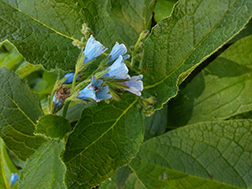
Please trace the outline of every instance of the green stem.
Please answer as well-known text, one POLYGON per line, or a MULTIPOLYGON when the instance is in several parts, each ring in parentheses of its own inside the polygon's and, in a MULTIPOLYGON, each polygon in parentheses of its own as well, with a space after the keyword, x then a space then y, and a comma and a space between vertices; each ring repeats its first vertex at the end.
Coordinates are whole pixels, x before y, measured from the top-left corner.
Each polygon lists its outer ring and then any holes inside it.
POLYGON ((67 100, 65 103, 62 115, 63 118, 66 118, 67 111, 70 103, 70 100, 67 100))

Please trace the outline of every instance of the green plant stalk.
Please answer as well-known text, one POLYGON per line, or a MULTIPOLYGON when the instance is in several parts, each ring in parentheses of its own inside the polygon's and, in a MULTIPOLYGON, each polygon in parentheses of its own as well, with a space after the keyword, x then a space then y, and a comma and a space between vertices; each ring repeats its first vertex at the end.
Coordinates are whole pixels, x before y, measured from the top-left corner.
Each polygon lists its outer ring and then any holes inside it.
POLYGON ((66 118, 67 111, 70 103, 70 100, 68 100, 67 102, 66 100, 63 110, 62 117, 65 118, 66 118))

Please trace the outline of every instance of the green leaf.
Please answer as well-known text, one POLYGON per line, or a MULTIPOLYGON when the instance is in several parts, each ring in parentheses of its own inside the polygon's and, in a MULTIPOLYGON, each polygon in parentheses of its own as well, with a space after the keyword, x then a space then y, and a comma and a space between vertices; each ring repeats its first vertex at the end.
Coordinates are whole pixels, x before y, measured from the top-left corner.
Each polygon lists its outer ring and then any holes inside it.
POLYGON ((123 188, 124 189, 144 189, 146 188, 142 183, 137 177, 135 173, 131 173, 128 178, 123 188))
POLYGON ((217 119, 222 120, 232 116, 252 110, 252 101, 251 97, 252 83, 252 71, 251 58, 252 54, 251 50, 252 42, 252 35, 242 39, 231 46, 219 56, 196 76, 192 80, 186 87, 179 92, 178 96, 171 100, 169 103, 168 115, 169 125, 174 126, 181 126, 190 123, 205 121, 215 120, 217 119))
POLYGON ((0 67, 0 106, 0 135, 4 141, 7 147, 12 151, 22 160, 26 160, 30 155, 34 153, 41 144, 46 141, 43 137, 38 136, 34 136, 33 132, 35 131, 36 121, 42 114, 37 97, 30 92, 28 87, 22 79, 21 81, 17 74, 10 70, 4 67, 0 67))
POLYGON ((154 18, 156 22, 158 22, 165 18, 166 17, 168 17, 171 13, 173 9, 174 5, 177 1, 178 0, 157 0, 156 4, 155 5, 154 14, 154 18))
POLYGON ((134 171, 145 186, 147 188, 226 188, 247 187, 251 185, 252 181, 251 172, 252 174, 252 163, 251 159, 252 153, 252 120, 232 120, 234 121, 205 122, 192 125, 174 130, 163 135, 149 140, 143 143, 137 156, 131 161, 130 166, 134 171))
POLYGON ((147 117, 146 115, 145 120, 145 140, 147 140, 155 136, 161 135, 161 134, 165 132, 165 129, 167 125, 167 105, 164 105, 164 107, 162 109, 155 112, 151 116, 147 117))
POLYGON ((66 136, 66 134, 70 132, 72 130, 70 125, 69 121, 64 118, 60 116, 52 115, 45 115, 39 119, 34 134, 41 134, 51 138, 57 138, 61 139, 66 136))
MULTIPOLYGON (((4 188, 7 189, 11 188, 9 186, 9 182, 7 181, 7 177, 5 168, 4 163, 6 163, 4 159, 3 148, 4 144, 1 138, 0 139, 0 188, 4 188)), ((7 168, 7 165, 6 166, 7 168)))
POLYGON ((152 11, 154 3, 154 0, 137 0, 139 1, 131 0, 107 0, 105 3, 104 0, 95 1, 100 4, 108 13, 110 17, 113 21, 115 25, 115 28, 120 37, 122 42, 127 46, 133 46, 136 42, 138 39, 140 33, 144 30, 149 30, 151 26, 152 16, 152 11))
POLYGON ((66 171, 66 167, 65 166, 60 158, 60 154, 64 147, 64 143, 60 140, 56 140, 54 139, 42 145, 28 160, 24 168, 21 173, 19 184, 19 188, 42 188, 65 189, 66 187, 64 183, 64 175, 66 171))
MULTIPOLYGON (((175 7, 171 16, 163 20, 153 28, 151 35, 147 39, 144 44, 143 75, 144 89, 145 87, 144 94, 148 96, 155 96, 157 99, 156 109, 160 109, 164 103, 168 101, 172 97, 176 95, 178 89, 177 84, 178 79, 184 72, 195 67, 209 56, 242 29, 251 16, 252 14, 252 1, 228 0, 223 1, 213 0, 201 0, 197 1, 193 0, 181 0, 175 7)), ((180 82, 186 78, 186 75, 182 75, 180 79, 180 82)))
POLYGON ((116 169, 129 162, 135 155, 138 150, 143 138, 144 129, 143 116, 137 105, 137 101, 133 95, 127 95, 125 94, 119 102, 114 101, 109 104, 105 104, 105 102, 101 102, 96 106, 84 109, 81 117, 68 139, 65 152, 63 156, 64 161, 67 167, 66 182, 69 188, 75 188, 92 187, 111 177, 116 169))
POLYGON ((122 189, 124 188, 125 183, 127 180, 129 176, 129 175, 132 171, 128 166, 124 166, 120 168, 119 168, 112 177, 108 179, 103 183, 100 186, 99 184, 99 189, 109 189, 113 188, 122 189))
POLYGON ((22 79, 24 78, 33 72, 39 69, 40 68, 42 68, 42 65, 38 64, 40 65, 34 65, 29 63, 21 67, 17 70, 17 73, 20 77, 22 79))

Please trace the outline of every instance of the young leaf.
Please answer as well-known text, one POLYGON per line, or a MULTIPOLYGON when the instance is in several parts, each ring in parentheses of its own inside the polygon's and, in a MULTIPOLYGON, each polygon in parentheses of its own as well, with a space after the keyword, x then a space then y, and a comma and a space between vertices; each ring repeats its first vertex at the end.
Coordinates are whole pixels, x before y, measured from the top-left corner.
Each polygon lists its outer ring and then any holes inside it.
POLYGON ((174 5, 177 1, 178 0, 157 0, 156 4, 155 5, 154 14, 154 18, 156 22, 158 22, 165 18, 166 17, 168 17, 171 13, 173 9, 174 5))
POLYGON ((251 96, 252 82, 252 71, 251 58, 252 54, 251 50, 252 42, 252 35, 240 40, 231 46, 197 75, 192 80, 186 87, 179 92, 178 96, 171 100, 168 107, 168 113, 169 125, 176 126, 181 126, 190 123, 220 119, 225 119, 231 116, 252 110, 252 100, 251 96))
POLYGON ((64 161, 67 167, 66 182, 69 188, 92 187, 111 177, 116 169, 129 162, 135 155, 143 139, 144 126, 142 113, 137 106, 137 101, 133 95, 125 95, 119 102, 114 101, 109 104, 101 102, 96 106, 84 109, 81 117, 68 139, 65 152, 63 156, 64 161))
POLYGON ((39 119, 34 134, 41 134, 51 138, 57 138, 62 139, 67 133, 71 131, 71 127, 69 121, 64 118, 60 116, 52 115, 45 115, 39 119))
POLYGON ((40 136, 34 136, 33 132, 35 131, 36 121, 42 114, 37 96, 33 95, 30 91, 28 87, 23 80, 20 80, 19 76, 9 69, 4 67, 0 67, 0 113, 0 135, 4 141, 7 147, 17 155, 21 160, 25 160, 33 153, 34 153, 41 144, 47 140, 40 136))
POLYGON ((184 72, 190 69, 194 68, 205 59, 241 30, 252 15, 252 1, 228 0, 221 1, 215 0, 201 0, 197 1, 191 0, 181 0, 175 7, 172 15, 162 21, 154 27, 151 34, 144 43, 143 76, 144 74, 143 81, 145 85, 145 95, 151 95, 156 97, 157 99, 156 109, 160 109, 164 103, 168 101, 172 97, 176 95, 177 91, 177 82, 179 77, 181 83, 187 76, 180 76, 184 72))
POLYGON ((21 173, 19 184, 19 188, 50 188, 65 189, 66 187, 64 183, 64 175, 66 171, 66 168, 60 158, 61 151, 63 150, 64 144, 61 140, 52 139, 48 142, 43 144, 28 160, 24 168, 21 173))
POLYGON ((177 129, 147 141, 142 144, 139 152, 136 157, 131 161, 130 166, 144 185, 148 188, 157 188, 161 187, 170 188, 185 188, 189 189, 200 188, 233 188, 240 187, 245 188, 251 185, 252 181, 251 172, 252 174, 252 163, 251 159, 252 153, 252 120, 234 120, 232 121, 208 122, 200 123, 177 129))

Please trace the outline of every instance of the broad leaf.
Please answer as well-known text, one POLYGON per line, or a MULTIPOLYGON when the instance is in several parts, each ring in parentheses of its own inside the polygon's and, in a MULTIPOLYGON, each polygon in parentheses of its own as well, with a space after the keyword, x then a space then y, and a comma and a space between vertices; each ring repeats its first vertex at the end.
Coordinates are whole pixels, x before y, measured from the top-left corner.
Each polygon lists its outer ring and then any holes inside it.
POLYGON ((165 132, 165 129, 167 125, 167 105, 164 105, 164 107, 162 109, 155 112, 150 116, 146 116, 145 119, 145 140, 147 140, 155 136, 156 136, 160 135, 165 132))
POLYGON ((7 180, 7 176, 6 171, 4 165, 5 161, 4 159, 3 148, 4 144, 1 138, 0 141, 0 188, 4 188, 7 189, 11 188, 9 186, 9 182, 7 180))
POLYGON ((71 131, 71 127, 69 121, 62 117, 54 115, 45 115, 39 119, 34 134, 41 134, 51 138, 57 138, 61 139, 66 136, 67 133, 71 131))
POLYGON ((61 189, 65 189, 66 187, 64 183, 64 176, 66 169, 60 157, 61 151, 63 150, 64 144, 62 141, 55 139, 43 144, 27 161, 25 166, 21 173, 19 184, 19 188, 46 188, 61 189))
POLYGON ((146 189, 146 188, 142 183, 137 177, 135 173, 131 173, 128 178, 127 181, 126 181, 124 186, 123 189, 146 189))
POLYGON ((252 163, 251 159, 252 155, 252 120, 235 120, 233 121, 207 122, 192 125, 174 130, 163 135, 149 140, 143 143, 137 156, 131 161, 130 166, 132 168, 146 188, 226 188, 247 187, 252 184, 252 163))
POLYGON ((84 109, 80 119, 73 131, 69 136, 64 155, 64 161, 67 167, 66 182, 69 188, 82 188, 95 186, 113 175, 114 171, 131 160, 136 154, 143 139, 144 126, 143 121, 143 116, 137 105, 138 103, 134 96, 125 94, 121 101, 108 104, 101 102, 96 106, 84 109))
POLYGON ((18 156, 21 160, 25 160, 33 153, 34 153, 41 144, 46 141, 43 137, 38 136, 34 136, 33 132, 34 132, 36 124, 36 120, 42 115, 37 96, 33 95, 30 91, 28 87, 23 80, 20 80, 19 76, 12 71, 4 67, 0 67, 0 116, 0 135, 5 142, 6 146, 18 156))
POLYGON ((156 4, 155 5, 154 14, 154 18, 156 22, 158 22, 165 18, 166 17, 170 16, 171 13, 175 4, 178 1, 176 0, 157 0, 156 4))
POLYGON ((251 16, 252 14, 252 1, 228 0, 221 1, 217 0, 201 0, 197 1, 191 0, 181 0, 175 7, 172 15, 162 21, 154 27, 151 34, 145 42, 144 49, 143 81, 145 85, 145 95, 151 95, 156 97, 157 99, 156 109, 161 108, 164 103, 168 101, 171 97, 175 96, 177 92, 177 81, 180 80, 179 82, 183 81, 189 73, 182 75, 186 71, 190 70, 190 72, 200 63, 242 29, 251 16))
POLYGON ((171 100, 169 104, 168 115, 169 125, 176 126, 181 126, 190 123, 220 119, 225 119, 231 116, 252 110, 252 100, 251 96, 252 84, 252 68, 251 59, 252 53, 251 49, 252 43, 252 35, 237 42, 231 46, 197 75, 186 87, 179 92, 178 96, 171 100))
POLYGON ((107 11, 110 17, 113 21, 115 25, 115 28, 121 39, 124 44, 129 47, 130 46, 134 45, 138 39, 140 33, 144 30, 149 30, 151 25, 152 17, 152 11, 154 3, 154 0, 137 0, 139 1, 131 0, 105 0, 107 1, 101 0, 99 0, 95 2, 97 2, 107 11))

